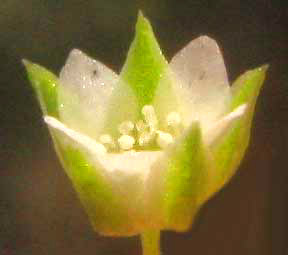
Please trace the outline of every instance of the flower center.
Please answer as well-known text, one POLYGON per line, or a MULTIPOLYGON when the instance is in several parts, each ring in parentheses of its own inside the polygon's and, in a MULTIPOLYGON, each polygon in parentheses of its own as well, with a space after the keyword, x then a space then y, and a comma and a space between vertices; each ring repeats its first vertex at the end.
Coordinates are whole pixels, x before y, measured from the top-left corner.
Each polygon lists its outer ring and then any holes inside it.
POLYGON ((119 136, 114 138, 109 134, 102 134, 99 138, 99 142, 104 145, 107 150, 111 152, 135 150, 139 151, 144 150, 160 150, 166 147, 173 142, 178 135, 182 132, 183 127, 181 117, 178 112, 170 112, 166 117, 165 122, 163 126, 164 130, 159 130, 159 122, 153 106, 151 105, 145 105, 142 109, 142 118, 134 123, 129 120, 123 122, 118 126, 119 136))

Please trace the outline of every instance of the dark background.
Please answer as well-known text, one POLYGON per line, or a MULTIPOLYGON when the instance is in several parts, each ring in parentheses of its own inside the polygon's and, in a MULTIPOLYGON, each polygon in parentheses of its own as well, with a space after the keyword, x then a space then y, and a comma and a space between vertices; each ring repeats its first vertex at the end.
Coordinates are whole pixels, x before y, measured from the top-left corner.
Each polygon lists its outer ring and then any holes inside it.
POLYGON ((174 1, 154 0, 141 1, 117 0, 0 0, 0 203, 0 255, 50 255, 141 254, 138 238, 105 238, 94 233, 67 177, 59 164, 46 128, 42 121, 40 109, 27 80, 24 69, 19 60, 24 57, 58 72, 72 48, 78 47, 119 72, 132 39, 138 8, 142 9, 151 22, 163 51, 169 59, 189 41, 203 33, 216 39, 222 48, 231 81, 244 71, 267 63, 271 66, 257 104, 250 146, 239 172, 225 188, 205 205, 190 232, 182 234, 164 232, 162 242, 163 254, 240 255, 288 255, 288 122, 288 2, 284 0, 233 0, 174 1))

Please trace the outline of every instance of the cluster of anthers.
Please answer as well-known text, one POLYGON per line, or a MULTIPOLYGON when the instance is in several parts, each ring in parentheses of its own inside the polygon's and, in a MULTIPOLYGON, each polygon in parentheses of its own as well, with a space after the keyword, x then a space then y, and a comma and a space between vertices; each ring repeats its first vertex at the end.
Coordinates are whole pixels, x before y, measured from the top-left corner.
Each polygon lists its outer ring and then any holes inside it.
POLYGON ((120 151, 143 150, 148 147, 157 149, 162 149, 166 147, 170 144, 174 142, 175 137, 180 134, 183 127, 180 114, 176 112, 171 112, 166 116, 165 131, 159 129, 159 124, 153 105, 145 105, 142 109, 143 120, 141 119, 135 123, 129 120, 123 122, 118 126, 118 130, 120 134, 118 138, 114 139, 111 135, 107 134, 102 134, 99 138, 99 142, 104 146, 106 150, 111 152, 120 150, 120 151))

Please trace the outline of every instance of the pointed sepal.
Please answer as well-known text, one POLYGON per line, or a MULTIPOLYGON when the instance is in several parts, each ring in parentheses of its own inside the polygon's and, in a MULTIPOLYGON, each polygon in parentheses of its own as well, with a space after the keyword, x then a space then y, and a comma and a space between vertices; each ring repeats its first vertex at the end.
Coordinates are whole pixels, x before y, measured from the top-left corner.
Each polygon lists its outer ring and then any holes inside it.
POLYGON ((105 131, 115 135, 115 128, 122 122, 128 120, 134 121, 140 118, 143 106, 148 105, 153 105, 160 122, 162 121, 161 117, 166 116, 166 114, 177 109, 177 99, 173 89, 173 80, 169 66, 165 58, 162 53, 149 22, 140 11, 136 26, 135 36, 128 53, 126 61, 120 74, 120 80, 113 93, 111 98, 105 127, 105 131))
POLYGON ((252 119, 253 118, 256 101, 264 81, 267 68, 267 66, 263 66, 246 72, 237 79, 232 86, 232 98, 230 106, 230 110, 231 112, 241 105, 245 104, 246 108, 244 114, 234 122, 226 132, 211 147, 212 156, 215 168, 215 174, 211 181, 212 181, 210 195, 211 195, 220 189, 233 176, 239 165, 249 144, 252 119))
POLYGON ((55 117, 59 117, 58 106, 58 79, 53 73, 41 66, 31 62, 27 60, 23 60, 23 63, 26 69, 29 80, 36 93, 42 109, 43 113, 55 117))
POLYGON ((144 105, 152 104, 156 89, 163 73, 165 68, 167 68, 168 64, 163 55, 154 35, 152 28, 148 20, 139 12, 136 28, 135 37, 130 47, 126 61, 123 68, 121 72, 121 77, 133 90, 137 98, 139 106, 140 111, 144 105))

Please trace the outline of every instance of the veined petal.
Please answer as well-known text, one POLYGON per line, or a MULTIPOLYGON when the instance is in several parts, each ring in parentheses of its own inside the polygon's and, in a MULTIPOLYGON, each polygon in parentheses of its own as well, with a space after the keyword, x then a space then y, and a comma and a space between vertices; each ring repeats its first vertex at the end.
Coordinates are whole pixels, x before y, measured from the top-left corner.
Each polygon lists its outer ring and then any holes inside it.
POLYGON ((71 51, 64 67, 61 69, 59 81, 61 85, 58 93, 60 117, 61 121, 78 131, 86 134, 93 138, 98 138, 100 130, 102 130, 105 116, 111 94, 118 80, 118 75, 101 63, 89 57, 79 50, 75 49, 71 51))
POLYGON ((181 93, 181 97, 185 105, 186 111, 184 108, 186 123, 188 120, 188 124, 193 120, 199 120, 202 127, 208 126, 226 111, 230 97, 230 89, 223 57, 217 44, 214 40, 206 36, 202 36, 192 41, 175 55, 170 62, 170 66, 180 83, 178 92, 181 93))

